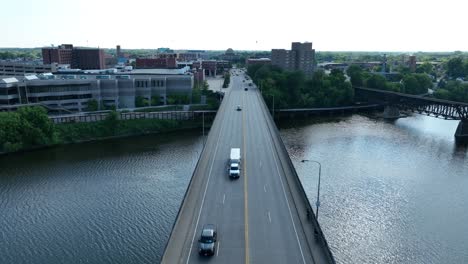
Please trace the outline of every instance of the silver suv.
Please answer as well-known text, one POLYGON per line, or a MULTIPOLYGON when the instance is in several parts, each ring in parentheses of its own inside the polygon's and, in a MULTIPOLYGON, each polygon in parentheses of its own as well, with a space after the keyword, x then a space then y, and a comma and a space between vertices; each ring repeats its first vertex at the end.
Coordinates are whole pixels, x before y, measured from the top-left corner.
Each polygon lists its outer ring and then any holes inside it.
POLYGON ((199 241, 199 254, 205 256, 212 256, 215 254, 216 248, 216 243, 217 233, 215 225, 211 224, 207 224, 203 226, 203 227, 199 241))

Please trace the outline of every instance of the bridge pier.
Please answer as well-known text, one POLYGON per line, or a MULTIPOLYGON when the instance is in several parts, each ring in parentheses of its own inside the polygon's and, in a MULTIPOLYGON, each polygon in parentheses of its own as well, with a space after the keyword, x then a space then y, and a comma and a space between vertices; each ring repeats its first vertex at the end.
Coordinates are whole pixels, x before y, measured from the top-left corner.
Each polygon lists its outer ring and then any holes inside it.
POLYGON ((457 142, 462 143, 468 143, 468 119, 464 120, 462 118, 459 123, 457 129, 455 133, 455 138, 457 142))
POLYGON ((396 119, 400 118, 400 112, 397 106, 388 105, 384 107, 383 118, 388 119, 396 119))

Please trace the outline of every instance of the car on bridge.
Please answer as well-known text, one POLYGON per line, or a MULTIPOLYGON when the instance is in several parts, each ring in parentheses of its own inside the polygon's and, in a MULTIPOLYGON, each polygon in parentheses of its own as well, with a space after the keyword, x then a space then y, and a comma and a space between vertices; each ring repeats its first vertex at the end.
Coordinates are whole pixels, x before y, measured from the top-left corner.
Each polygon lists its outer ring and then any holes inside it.
POLYGON ((213 256, 215 253, 216 249, 216 245, 217 233, 216 226, 212 224, 207 224, 203 226, 203 227, 199 241, 199 254, 203 256, 213 256))

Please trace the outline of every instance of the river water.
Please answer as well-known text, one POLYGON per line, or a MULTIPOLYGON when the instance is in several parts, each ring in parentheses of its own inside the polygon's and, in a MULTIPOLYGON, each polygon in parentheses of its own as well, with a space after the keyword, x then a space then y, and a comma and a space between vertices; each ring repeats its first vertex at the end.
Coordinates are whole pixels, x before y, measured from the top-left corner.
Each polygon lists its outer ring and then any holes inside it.
POLYGON ((322 164, 322 171, 320 195, 319 221, 338 263, 468 263, 468 150, 464 147, 455 147, 453 135, 458 123, 419 115, 389 123, 355 115, 354 116, 326 122, 304 123, 280 131, 312 204, 316 202, 318 165, 310 162, 300 163, 304 159, 316 160, 322 164))
MULTIPOLYGON (((319 220, 338 263, 468 263, 468 150, 454 145, 453 136, 457 123, 418 115, 390 123, 355 115, 348 117, 285 124, 281 134, 312 203, 316 200, 318 166, 313 163, 300 163, 301 159, 312 159, 322 163, 322 175, 319 220)), ((4 156, 0 156, 0 263, 158 263, 162 254, 203 142, 199 131, 189 131, 168 136, 155 135, 66 146, 4 156)))
POLYGON ((159 262, 181 202, 202 145, 200 133, 193 132, 177 133, 171 136, 148 136, 66 146, 0 157, 0 264, 30 263, 155 263, 159 262))

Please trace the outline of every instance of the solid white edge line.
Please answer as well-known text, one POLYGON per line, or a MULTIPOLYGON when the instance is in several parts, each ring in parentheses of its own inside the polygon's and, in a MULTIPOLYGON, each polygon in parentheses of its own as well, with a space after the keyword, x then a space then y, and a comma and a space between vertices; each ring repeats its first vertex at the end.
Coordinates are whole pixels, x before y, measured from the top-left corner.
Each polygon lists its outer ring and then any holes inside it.
POLYGON ((221 136, 224 122, 224 118, 221 123, 220 131, 219 132, 217 141, 214 155, 212 161, 209 173, 207 182, 205 188, 202 200, 202 202, 197 219, 195 226, 193 235, 186 263, 188 264, 190 259, 196 233, 199 221, 204 204, 205 198, 207 191, 207 190, 211 176, 212 168, 213 168, 214 160, 215 160, 219 144, 220 136, 221 136))
POLYGON ((220 247, 220 242, 219 241, 217 242, 218 244, 216 251, 216 255, 218 258, 220 247))
MULTIPOLYGON (((293 227, 299 247, 302 259, 304 264, 306 263, 304 255, 302 250, 302 246, 300 242, 295 224, 292 214, 292 213, 286 193, 284 185, 276 159, 274 159, 275 164, 278 175, 279 178, 281 183, 284 196, 286 200, 290 216, 293 226, 293 227)), ((276 153, 278 157, 278 159, 280 159, 279 154, 273 151, 272 141, 273 140, 270 136, 270 140, 268 140, 271 151, 271 153, 276 153)), ((267 124, 267 129, 270 129, 268 125, 268 120, 264 119, 267 124)), ((269 133, 272 135, 273 137, 273 133, 269 133)), ((263 108, 262 111, 264 110, 263 108)))

